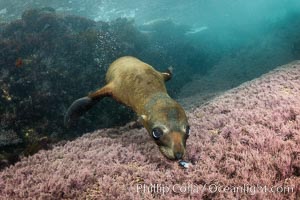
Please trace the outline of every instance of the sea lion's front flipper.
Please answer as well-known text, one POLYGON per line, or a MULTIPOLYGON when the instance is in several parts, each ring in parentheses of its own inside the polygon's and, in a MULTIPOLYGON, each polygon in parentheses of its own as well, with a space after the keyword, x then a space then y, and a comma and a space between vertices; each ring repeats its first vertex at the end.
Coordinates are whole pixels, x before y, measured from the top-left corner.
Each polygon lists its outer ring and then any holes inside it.
POLYGON ((74 101, 68 109, 64 117, 64 124, 67 128, 68 127, 82 115, 94 105, 98 102, 86 96, 78 99, 74 101))
POLYGON ((112 84, 109 84, 96 91, 88 95, 88 97, 92 99, 92 100, 96 100, 98 101, 102 99, 103 97, 112 96, 112 84))
POLYGON ((93 93, 89 94, 88 96, 80 98, 74 101, 68 109, 64 117, 64 124, 67 128, 68 127, 81 116, 87 111, 91 108, 104 97, 111 96, 112 92, 111 93, 111 88, 107 85, 93 93))
POLYGON ((165 81, 167 81, 171 79, 173 74, 173 67, 171 66, 165 71, 167 72, 163 72, 161 73, 165 81))

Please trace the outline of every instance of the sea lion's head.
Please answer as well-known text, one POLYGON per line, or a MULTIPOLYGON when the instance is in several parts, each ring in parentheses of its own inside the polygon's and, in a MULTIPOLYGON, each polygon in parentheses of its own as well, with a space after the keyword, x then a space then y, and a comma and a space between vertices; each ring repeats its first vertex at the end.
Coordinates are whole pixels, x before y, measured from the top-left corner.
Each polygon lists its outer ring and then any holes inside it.
POLYGON ((144 122, 144 126, 145 126, 150 135, 158 146, 162 154, 169 159, 173 160, 177 160, 182 159, 185 153, 186 149, 186 142, 189 137, 190 133, 190 127, 185 113, 182 107, 176 102, 171 102, 173 103, 163 106, 158 106, 152 110, 151 115, 147 116, 143 115, 142 117, 144 122))

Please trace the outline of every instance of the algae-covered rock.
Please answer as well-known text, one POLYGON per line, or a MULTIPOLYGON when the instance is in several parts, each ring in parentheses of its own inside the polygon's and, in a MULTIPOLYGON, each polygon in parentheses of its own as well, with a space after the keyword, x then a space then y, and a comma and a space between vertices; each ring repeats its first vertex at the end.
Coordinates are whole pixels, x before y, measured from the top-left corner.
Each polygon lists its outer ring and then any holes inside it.
POLYGON ((0 142, 0 150, 5 150, 4 146, 22 144, 30 154, 45 146, 40 138, 51 138, 56 141, 64 138, 73 137, 86 131, 98 128, 124 124, 133 118, 132 112, 116 103, 105 101, 97 109, 80 121, 78 126, 71 129, 64 129, 63 124, 63 116, 66 109, 74 99, 85 95, 103 85, 105 73, 109 63, 124 53, 122 45, 117 42, 121 40, 125 42, 124 38, 118 40, 118 35, 108 23, 102 22, 97 22, 77 16, 63 16, 56 14, 52 8, 28 10, 24 12, 21 19, 1 26, 0 37, 0 62, 1 66, 0 73, 0 117, 1 121, 0 142), (34 140, 29 137, 33 137, 27 130, 34 130, 34 140))
POLYGON ((12 130, 7 130, 9 131, 4 130, 0 130, 0 148, 6 146, 19 144, 23 141, 22 140, 17 134, 17 133, 12 130))
MULTIPOLYGON (((176 72, 173 82, 169 89, 171 95, 186 83, 188 75, 194 66, 186 66, 182 61, 191 59, 191 56, 196 55, 197 50, 185 41, 181 26, 177 26, 170 21, 163 22, 171 29, 161 37, 157 34, 150 35, 136 28, 133 20, 123 19, 118 19, 108 22, 96 22, 92 20, 72 15, 62 15, 57 13, 51 8, 26 10, 20 19, 0 26, 0 121, 4 128, 5 134, 1 132, 0 138, 9 138, 6 133, 13 133, 10 137, 18 139, 7 139, 4 143, 16 145, 24 151, 18 149, 17 154, 24 154, 29 155, 41 149, 51 147, 48 143, 78 136, 85 132, 100 128, 123 125, 135 118, 132 111, 128 108, 110 99, 104 99, 95 108, 84 115, 73 128, 67 129, 63 126, 63 117, 66 110, 73 101, 99 88, 105 84, 105 73, 110 63, 119 57, 127 55, 135 56, 151 64, 157 69, 162 71, 172 65, 176 72), (181 56, 177 52, 184 52, 181 56)), ((5 151, 12 151, 7 148, 1 148, 5 151)))

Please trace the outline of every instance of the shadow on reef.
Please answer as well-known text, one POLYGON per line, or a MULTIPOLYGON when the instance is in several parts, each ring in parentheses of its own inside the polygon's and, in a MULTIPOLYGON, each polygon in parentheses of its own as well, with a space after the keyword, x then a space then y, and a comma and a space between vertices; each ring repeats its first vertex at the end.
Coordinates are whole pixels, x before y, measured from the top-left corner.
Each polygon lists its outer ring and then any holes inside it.
MULTIPOLYGON (((104 85, 104 79, 106 70, 111 62, 117 58, 126 55, 135 56, 151 64, 161 71, 172 65, 180 76, 175 76, 170 91, 173 95, 184 85, 193 66, 183 66, 179 59, 178 52, 187 52, 179 58, 191 59, 198 51, 193 47, 183 41, 184 34, 175 34, 177 27, 170 22, 173 33, 177 37, 171 41, 167 39, 172 33, 162 36, 151 36, 141 32, 135 27, 133 22, 126 19, 120 19, 110 22, 99 22, 76 16, 69 15, 65 16, 57 14, 52 8, 26 10, 21 19, 0 26, 0 121, 1 125, 0 132, 0 160, 2 166, 18 160, 18 155, 30 155, 41 149, 50 148, 52 143, 65 139, 73 138, 85 132, 100 128, 122 125, 135 118, 133 112, 129 109, 109 99, 105 99, 93 110, 88 113, 78 122, 77 126, 70 129, 63 128, 63 115, 72 101, 104 85), (180 49, 176 53, 174 49, 180 49)), ((200 72, 205 72, 205 68, 200 72)))

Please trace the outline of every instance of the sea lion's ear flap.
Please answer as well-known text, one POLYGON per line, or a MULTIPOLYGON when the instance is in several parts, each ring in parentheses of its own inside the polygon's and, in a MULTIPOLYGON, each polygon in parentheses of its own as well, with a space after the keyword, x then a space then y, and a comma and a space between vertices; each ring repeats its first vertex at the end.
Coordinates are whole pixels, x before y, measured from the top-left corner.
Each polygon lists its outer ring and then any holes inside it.
POLYGON ((165 81, 167 81, 171 79, 173 74, 173 68, 171 65, 166 71, 161 73, 165 81))
POLYGON ((148 117, 145 115, 141 115, 140 118, 142 121, 148 121, 148 117))

